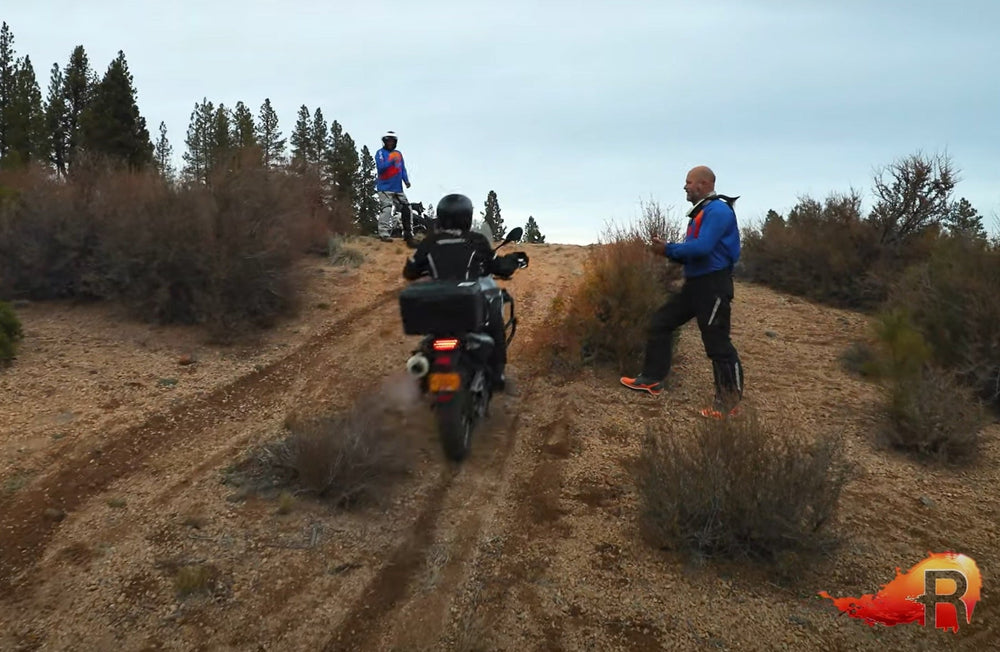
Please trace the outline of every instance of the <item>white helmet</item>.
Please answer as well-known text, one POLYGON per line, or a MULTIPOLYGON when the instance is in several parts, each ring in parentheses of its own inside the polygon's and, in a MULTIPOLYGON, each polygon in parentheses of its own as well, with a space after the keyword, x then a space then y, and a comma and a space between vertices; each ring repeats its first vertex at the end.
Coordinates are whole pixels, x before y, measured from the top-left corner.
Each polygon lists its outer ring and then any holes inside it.
POLYGON ((383 142, 388 139, 393 139, 398 141, 398 138, 395 132, 390 130, 390 131, 385 132, 385 133, 382 138, 383 142))

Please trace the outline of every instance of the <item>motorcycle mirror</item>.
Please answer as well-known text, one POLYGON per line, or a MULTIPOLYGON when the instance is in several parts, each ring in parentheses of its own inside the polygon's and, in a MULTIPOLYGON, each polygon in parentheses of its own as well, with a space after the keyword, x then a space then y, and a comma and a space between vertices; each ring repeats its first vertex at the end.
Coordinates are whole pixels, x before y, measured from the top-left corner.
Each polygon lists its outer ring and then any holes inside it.
POLYGON ((505 238, 504 243, 505 244, 513 242, 518 242, 521 240, 523 233, 523 229, 520 227, 516 227, 509 232, 505 238))

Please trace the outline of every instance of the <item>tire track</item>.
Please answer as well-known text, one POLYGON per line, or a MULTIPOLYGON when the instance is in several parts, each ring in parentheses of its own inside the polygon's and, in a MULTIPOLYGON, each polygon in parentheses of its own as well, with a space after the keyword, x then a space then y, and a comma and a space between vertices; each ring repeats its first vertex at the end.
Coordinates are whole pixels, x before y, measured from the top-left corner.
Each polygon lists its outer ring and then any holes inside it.
MULTIPOLYGON (((449 466, 449 481, 432 495, 411 531, 411 535, 394 553, 393 562, 402 557, 406 565, 395 563, 396 568, 386 568, 375 577, 350 611, 324 649, 341 650, 387 649, 386 641, 377 637, 386 635, 396 644, 388 649, 425 649, 427 640, 415 648, 413 638, 437 639, 441 632, 435 630, 428 635, 426 629, 444 618, 455 592, 461 586, 478 543, 485 520, 484 515, 494 509, 502 476, 506 473, 517 439, 518 417, 515 410, 512 417, 480 427, 506 431, 508 435, 486 456, 476 459, 470 458, 459 467, 449 466), (447 562, 438 572, 445 579, 430 592, 418 594, 414 587, 421 572, 426 570, 434 548, 447 549, 447 562)), ((480 451, 488 451, 483 440, 478 447, 480 451)))
POLYGON ((432 490, 426 500, 427 506, 418 517, 405 541, 396 549, 392 556, 371 581, 343 619, 339 628, 323 649, 329 652, 348 650, 365 649, 371 638, 378 633, 385 618, 405 595, 416 572, 421 566, 427 550, 433 541, 437 532, 444 497, 454 481, 455 473, 445 470, 442 478, 432 490))
POLYGON ((248 413, 270 404, 297 379, 309 360, 325 347, 348 334, 355 323, 393 300, 399 291, 396 287, 378 294, 372 303, 349 312, 347 316, 325 328, 286 356, 214 390, 207 396, 195 398, 110 437, 97 449, 86 455, 79 455, 61 464, 57 470, 15 495, 0 501, 0 599, 10 597, 27 579, 27 574, 44 552, 46 544, 65 515, 113 482, 142 469, 144 462, 150 455, 176 440, 186 438, 223 420, 245 419, 248 413))
MULTIPOLYGON (((512 401, 509 394, 503 406, 495 402, 490 410, 502 409, 510 415, 507 435, 485 465, 479 468, 467 461, 458 469, 467 476, 452 482, 453 476, 434 488, 405 542, 396 549, 391 559, 371 581, 345 616, 323 649, 328 651, 384 649, 387 641, 378 638, 385 635, 397 645, 391 649, 405 649, 417 639, 425 646, 447 634, 448 623, 438 621, 456 617, 446 615, 474 571, 472 564, 482 545, 482 530, 490 519, 483 516, 496 512, 509 482, 518 482, 508 472, 517 450, 525 445, 533 448, 537 442, 524 443, 520 432, 521 406, 528 405, 538 390, 533 382, 524 382, 522 396, 512 401), (448 548, 449 560, 440 572, 447 578, 429 594, 414 595, 413 586, 418 574, 424 567, 434 544, 448 544, 448 532, 458 533, 458 544, 448 548), (416 627, 436 630, 417 634, 411 630, 416 627), (444 527, 441 523, 451 520, 455 525, 444 527), (470 512, 469 505, 478 506, 470 512)), ((556 488, 551 487, 552 473, 561 471, 559 465, 542 462, 531 465, 531 477, 518 492, 527 510, 537 509, 541 499, 544 512, 557 497, 552 495, 561 483, 561 473, 557 473, 556 488), (546 486, 543 498, 531 493, 531 486, 546 486)), ((519 335, 526 352, 534 349, 534 341, 545 324, 546 314, 542 312, 523 322, 526 327, 519 335)), ((557 443, 546 441, 545 450, 561 458, 562 450, 548 450, 551 442, 557 449, 568 444, 568 424, 560 424, 557 443)), ((523 369, 525 379, 537 373, 537 362, 528 356, 518 365, 518 357, 512 357, 511 367, 523 369)), ((538 298, 532 288, 525 288, 523 294, 529 304, 537 303, 538 298)), ((570 283, 566 278, 552 292, 564 292, 570 283)))

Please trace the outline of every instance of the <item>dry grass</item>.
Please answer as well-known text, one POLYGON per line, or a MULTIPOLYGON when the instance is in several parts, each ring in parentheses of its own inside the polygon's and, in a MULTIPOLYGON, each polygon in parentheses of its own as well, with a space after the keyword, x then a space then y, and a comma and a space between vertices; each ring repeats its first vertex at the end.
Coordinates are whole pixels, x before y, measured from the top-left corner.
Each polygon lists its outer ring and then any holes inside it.
POLYGON ((345 238, 338 236, 330 236, 328 243, 328 249, 327 253, 328 259, 331 265, 351 268, 355 268, 363 264, 366 258, 365 254, 359 250, 347 245, 345 238))
POLYGON ((841 439, 833 434, 811 437, 786 429, 770 428, 750 409, 743 416, 724 421, 708 420, 701 422, 691 437, 661 430, 649 430, 644 441, 638 476, 642 504, 641 519, 645 534, 653 545, 709 556, 744 557, 773 560, 784 554, 821 549, 834 541, 827 528, 834 513, 847 475, 841 439))
POLYGON ((183 599, 199 594, 212 593, 220 576, 218 569, 211 564, 197 563, 178 567, 173 582, 175 592, 178 598, 183 599))
POLYGON ((296 502, 294 494, 288 491, 282 491, 278 497, 278 505, 276 511, 279 515, 285 515, 290 514, 293 510, 296 502))

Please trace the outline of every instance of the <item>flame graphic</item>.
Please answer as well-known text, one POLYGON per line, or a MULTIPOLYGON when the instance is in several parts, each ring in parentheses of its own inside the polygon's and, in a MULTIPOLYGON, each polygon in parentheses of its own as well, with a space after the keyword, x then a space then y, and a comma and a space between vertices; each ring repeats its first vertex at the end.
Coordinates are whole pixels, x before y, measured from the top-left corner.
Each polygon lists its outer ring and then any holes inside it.
MULTIPOLYGON (((970 622, 976 603, 980 600, 981 574, 974 560, 967 556, 951 552, 939 553, 929 553, 928 557, 915 565, 906 573, 901 573, 897 566, 895 578, 875 594, 866 594, 858 598, 851 597, 833 598, 824 590, 819 595, 832 601, 837 608, 851 617, 862 619, 873 627, 876 623, 890 626, 915 622, 925 626, 925 605, 915 599, 924 595, 925 571, 938 570, 954 570, 963 573, 968 584, 965 594, 959 597, 966 607, 966 624, 970 622)), ((935 626, 940 629, 951 629, 956 633, 959 627, 957 610, 954 605, 942 602, 935 604, 935 626)), ((949 579, 938 579, 935 593, 943 598, 952 594, 957 590, 956 581, 949 579)))

